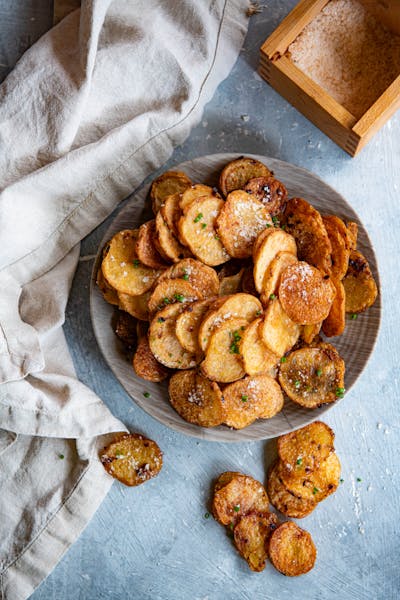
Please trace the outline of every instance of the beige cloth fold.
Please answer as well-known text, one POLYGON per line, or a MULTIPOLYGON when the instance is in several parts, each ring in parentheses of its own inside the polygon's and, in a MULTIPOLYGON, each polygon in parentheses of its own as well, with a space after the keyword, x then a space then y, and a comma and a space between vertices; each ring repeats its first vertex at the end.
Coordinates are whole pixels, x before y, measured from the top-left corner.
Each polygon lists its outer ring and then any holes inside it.
POLYGON ((28 50, 0 88, 0 345, 0 591, 2 599, 19 600, 28 597, 81 532, 105 496, 112 482, 97 459, 98 448, 105 440, 104 435, 124 428, 94 393, 77 380, 62 329, 69 290, 78 259, 80 240, 96 227, 150 173, 161 166, 199 120, 205 103, 210 100, 219 82, 228 75, 241 48, 247 25, 247 0, 134 0, 88 0, 28 50))

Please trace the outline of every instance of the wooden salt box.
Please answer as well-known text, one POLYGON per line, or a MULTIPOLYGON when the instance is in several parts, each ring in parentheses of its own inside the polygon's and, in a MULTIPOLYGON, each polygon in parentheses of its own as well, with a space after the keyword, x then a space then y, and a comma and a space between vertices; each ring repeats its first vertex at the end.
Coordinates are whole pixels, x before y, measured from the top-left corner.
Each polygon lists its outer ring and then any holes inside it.
POLYGON ((261 47, 260 74, 269 84, 349 154, 354 157, 400 106, 400 0, 301 0, 261 47))

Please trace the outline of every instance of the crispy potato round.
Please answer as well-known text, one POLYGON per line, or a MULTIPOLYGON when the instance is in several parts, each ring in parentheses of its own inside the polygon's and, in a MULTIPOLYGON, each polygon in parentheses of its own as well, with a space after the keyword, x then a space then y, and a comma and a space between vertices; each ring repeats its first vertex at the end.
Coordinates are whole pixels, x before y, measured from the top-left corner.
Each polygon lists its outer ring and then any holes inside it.
POLYGON ((201 197, 213 195, 220 198, 218 192, 209 186, 202 184, 194 184, 185 190, 182 195, 180 201, 180 207, 183 211, 195 200, 201 197))
POLYGON ((147 321, 149 320, 148 304, 150 296, 150 292, 147 292, 138 296, 133 296, 119 292, 118 291, 119 308, 134 317, 140 320, 147 321))
POLYGON ((230 257, 220 240, 215 227, 216 218, 223 205, 223 200, 213 195, 201 197, 191 202, 185 209, 184 214, 180 219, 178 225, 181 239, 190 249, 194 256, 207 265, 214 266, 221 264, 228 261, 230 257))
POLYGON ((182 418, 188 422, 203 427, 214 427, 222 424, 224 415, 224 409, 222 401, 222 394, 217 384, 207 379, 196 370, 188 370, 176 373, 171 378, 169 384, 169 397, 171 405, 182 418))
POLYGON ((181 193, 176 193, 167 197, 161 205, 160 211, 165 222, 170 231, 174 234, 176 238, 179 238, 179 232, 177 224, 182 214, 180 206, 180 202, 182 195, 181 193))
POLYGON ((264 343, 271 352, 278 356, 282 356, 292 348, 296 343, 300 335, 300 326, 290 319, 284 310, 278 298, 276 298, 270 301, 264 313, 264 317, 259 330, 261 338, 264 343))
POLYGON ((332 264, 331 274, 334 279, 341 280, 346 275, 350 253, 350 248, 351 242, 347 227, 341 219, 335 215, 322 216, 323 223, 327 232, 332 248, 331 254, 332 264))
POLYGON ((166 171, 154 180, 151 186, 150 193, 150 197, 154 214, 158 212, 160 207, 163 202, 170 194, 181 193, 188 187, 192 185, 190 180, 185 173, 178 171, 166 171))
POLYGON ((210 306, 214 304, 215 297, 203 300, 196 301, 190 304, 178 317, 176 321, 176 335, 183 348, 194 353, 200 353, 201 349, 199 343, 199 329, 202 321, 210 306))
POLYGON ((175 263, 186 257, 191 255, 189 249, 182 245, 178 239, 174 235, 165 222, 160 211, 156 215, 155 223, 156 233, 154 239, 154 243, 157 250, 166 261, 175 263))
POLYGON ((267 225, 272 226, 272 220, 269 213, 264 205, 259 201, 242 190, 237 190, 230 193, 222 206, 216 219, 216 231, 228 253, 233 257, 238 258, 246 258, 251 256, 254 243, 259 233, 265 229, 267 225))
POLYGON ((241 429, 248 426, 258 418, 271 418, 283 408, 284 401, 282 392, 279 385, 273 378, 268 375, 259 375, 251 377, 248 376, 225 387, 223 391, 223 395, 225 414, 224 421, 227 426, 237 429, 241 429))
POLYGON ((316 337, 320 332, 322 324, 320 321, 319 323, 303 325, 301 328, 301 332, 300 335, 302 340, 307 344, 312 344, 316 337))
POLYGON ((267 482, 267 491, 271 504, 281 513, 291 518, 303 518, 311 513, 317 505, 317 500, 313 497, 308 499, 300 498, 288 490, 280 477, 279 468, 279 462, 277 459, 269 470, 267 482))
POLYGON ((165 279, 156 285, 148 301, 148 309, 150 314, 152 314, 156 311, 161 309, 167 305, 178 302, 183 303, 193 302, 202 298, 202 296, 189 282, 182 279, 165 279))
POLYGON ((132 348, 136 343, 137 339, 136 328, 136 320, 132 316, 125 312, 119 310, 113 323, 114 331, 117 336, 128 348, 132 348))
POLYGON ((124 434, 103 449, 100 459, 106 471, 112 476, 128 486, 137 486, 154 477, 159 473, 162 467, 162 452, 155 442, 138 434, 124 434))
POLYGON ((204 375, 213 381, 217 381, 223 383, 229 383, 238 380, 245 374, 241 358, 239 354, 239 343, 243 332, 247 324, 247 320, 240 318, 230 318, 220 323, 211 335, 204 359, 201 365, 201 369, 204 375))
POLYGON ((281 252, 287 252, 296 257, 297 251, 295 239, 291 235, 280 229, 269 230, 261 242, 257 238, 257 243, 255 247, 253 256, 254 260, 254 269, 253 271, 255 286, 259 293, 263 293, 263 283, 266 272, 273 259, 281 252))
POLYGON ((280 364, 279 377, 280 384, 289 398, 298 404, 307 408, 315 408, 324 404, 335 402, 339 397, 343 397, 345 365, 335 348, 329 344, 322 344, 316 348, 305 347, 294 351, 287 356, 285 362, 280 364))
POLYGON ((357 246, 358 232, 358 227, 357 223, 350 221, 346 223, 346 226, 348 233, 350 245, 350 251, 355 250, 356 250, 357 246))
POLYGON ((267 546, 271 534, 277 527, 279 523, 275 513, 253 513, 242 516, 234 528, 234 539, 235 545, 239 552, 247 562, 252 571, 259 572, 263 570, 268 556, 267 546))
POLYGON ((277 295, 279 287, 281 276, 284 270, 290 265, 298 263, 297 258, 294 254, 289 252, 278 252, 278 254, 273 258, 265 272, 262 284, 262 291, 260 299, 263 305, 267 304, 272 294, 277 295))
POLYGON ((345 308, 346 312, 355 313, 359 313, 367 309, 375 302, 378 292, 377 286, 372 274, 367 260, 359 251, 352 251, 350 255, 348 270, 344 279, 343 284, 345 291, 345 308))
POLYGON ((222 296, 230 295, 241 292, 241 284, 244 271, 243 267, 238 273, 220 278, 219 295, 222 296))
POLYGON ((248 375, 258 375, 264 373, 274 377, 276 372, 276 368, 280 357, 271 352, 264 343, 261 338, 259 330, 262 322, 262 318, 257 318, 248 325, 243 333, 239 346, 240 353, 242 357, 245 371, 248 375))
POLYGON ((299 260, 303 260, 316 267, 326 274, 330 274, 332 265, 331 258, 332 247, 321 216, 319 212, 305 200, 301 198, 293 198, 288 201, 285 209, 284 218, 286 226, 286 230, 295 238, 297 246, 299 260))
POLYGON ((225 166, 220 175, 219 182, 219 186, 222 192, 225 196, 232 191, 235 190, 243 189, 250 180, 259 177, 268 177, 272 175, 271 171, 261 162, 252 158, 246 157, 241 157, 232 161, 225 166))
POLYGON ((138 376, 145 380, 153 382, 160 382, 168 378, 169 372, 167 368, 158 362, 151 351, 147 335, 146 335, 139 338, 137 348, 134 355, 132 364, 135 372, 138 376))
POLYGON ((334 433, 330 427, 321 421, 316 421, 304 427, 279 437, 277 443, 278 454, 282 464, 281 466, 290 476, 293 472, 299 477, 303 477, 319 468, 320 466, 334 450, 334 433))
POLYGON ((138 259, 146 266, 156 269, 162 269, 168 266, 166 262, 157 250, 154 242, 156 233, 155 221, 154 219, 144 223, 140 226, 135 248, 138 259))
POLYGON ((151 351, 158 362, 169 368, 178 369, 186 369, 195 367, 197 363, 197 359, 196 355, 185 350, 179 342, 176 336, 175 329, 177 316, 185 309, 185 303, 176 303, 168 306, 158 312, 151 322, 149 330, 149 343, 151 351))
POLYGON ((287 199, 287 190, 283 184, 272 176, 267 177, 260 177, 249 180, 244 188, 246 192, 256 198, 264 204, 271 216, 275 216, 284 211, 287 199))
POLYGON ((118 293, 113 287, 109 285, 104 276, 101 267, 97 270, 96 283, 100 290, 103 296, 104 300, 110 304, 117 306, 119 305, 118 293))
POLYGON ((228 471, 220 474, 216 481, 214 485, 214 493, 226 486, 235 477, 242 474, 240 472, 236 472, 228 471))
POLYGON ((329 313, 325 320, 323 321, 322 326, 323 333, 328 337, 332 337, 341 335, 345 331, 346 317, 345 302, 346 304, 345 290, 342 282, 332 278, 332 282, 334 285, 336 290, 336 294, 329 313))
POLYGON ((298 576, 307 573, 314 567, 317 551, 310 534, 296 525, 294 522, 289 521, 281 524, 276 530, 272 532, 269 543, 269 556, 272 563, 276 569, 286 576, 298 576))
POLYGON ((192 258, 186 258, 173 265, 161 274, 157 282, 157 284, 167 279, 183 279, 189 283, 204 297, 217 296, 219 291, 219 279, 214 269, 192 258))
POLYGON ((279 473, 284 485, 290 492, 299 498, 311 501, 320 502, 335 491, 339 484, 341 472, 341 465, 336 453, 332 452, 326 460, 322 462, 318 469, 310 473, 305 476, 299 477, 294 473, 288 474, 284 468, 279 473))
POLYGON ((225 485, 220 489, 216 490, 213 497, 212 510, 215 519, 223 525, 236 524, 241 517, 251 512, 269 512, 269 503, 267 494, 261 483, 249 476, 241 474, 237 474, 225 485))
POLYGON ((336 293, 336 289, 329 276, 325 275, 318 269, 301 260, 295 264, 288 266, 281 275, 278 295, 283 308, 289 317, 295 322, 302 325, 309 324, 318 323, 324 320, 328 315, 336 293))
POLYGON ((161 271, 144 266, 137 257, 136 250, 136 242, 138 235, 137 230, 123 230, 114 235, 109 244, 102 263, 102 268, 103 274, 109 285, 120 292, 132 295, 141 295, 150 289, 159 275, 161 271))

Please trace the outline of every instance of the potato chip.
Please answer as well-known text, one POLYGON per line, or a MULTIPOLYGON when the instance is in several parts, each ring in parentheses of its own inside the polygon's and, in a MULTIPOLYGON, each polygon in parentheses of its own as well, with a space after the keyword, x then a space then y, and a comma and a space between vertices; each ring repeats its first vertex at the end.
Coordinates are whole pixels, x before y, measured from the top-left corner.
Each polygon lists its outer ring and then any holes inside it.
POLYGON ((154 214, 158 212, 160 207, 163 202, 169 195, 177 193, 182 193, 187 187, 191 186, 191 181, 183 172, 175 171, 166 171, 154 180, 151 186, 150 193, 150 197, 154 214))
POLYGON ((346 313, 345 306, 346 302, 345 293, 345 289, 342 282, 334 279, 331 280, 334 285, 336 290, 336 294, 329 313, 325 320, 323 321, 322 326, 323 333, 328 337, 340 336, 345 330, 346 318, 346 313))
POLYGON ((346 275, 349 260, 351 240, 346 225, 340 218, 335 215, 322 216, 323 223, 327 232, 332 248, 331 254, 332 264, 331 272, 332 278, 340 281, 346 275))
POLYGON ((333 451, 321 464, 318 469, 299 478, 296 473, 288 474, 284 468, 280 473, 283 483, 290 492, 299 498, 311 501, 320 502, 336 490, 340 482, 341 468, 340 462, 336 454, 333 451))
POLYGON ((253 274, 253 268, 251 267, 246 267, 244 271, 241 283, 242 292, 255 296, 259 295, 255 287, 254 279, 253 274))
POLYGON ((115 333, 120 340, 129 348, 135 346, 137 338, 136 331, 136 320, 132 316, 127 313, 122 311, 118 311, 115 320, 113 324, 115 333))
POLYGON ((158 312, 151 322, 149 332, 149 343, 151 351, 156 359, 162 364, 167 367, 175 369, 187 369, 195 367, 197 363, 197 359, 196 355, 185 350, 179 342, 176 336, 175 329, 177 316, 185 309, 185 304, 179 302, 167 306, 158 312))
POLYGON ((358 231, 358 227, 357 223, 349 221, 346 224, 348 234, 350 243, 350 251, 355 250, 356 250, 357 246, 358 231))
POLYGON ((342 282, 345 290, 345 311, 351 313, 359 313, 367 309, 375 302, 378 292, 377 286, 371 271, 367 260, 359 251, 352 251, 350 255, 348 270, 345 277, 342 282))
POLYGON ((277 443, 278 454, 282 464, 282 468, 290 475, 295 473, 297 478, 303 477, 319 468, 319 467, 328 457, 334 450, 334 433, 330 427, 321 421, 316 421, 304 427, 279 437, 277 443))
POLYGON ((271 534, 277 527, 279 523, 275 514, 271 513, 252 513, 241 517, 241 518, 234 528, 234 539, 235 545, 239 552, 247 562, 252 571, 259 572, 263 570, 268 556, 267 546, 271 534))
POLYGON ((256 290, 260 293, 263 293, 263 284, 265 275, 268 268, 275 257, 281 252, 287 252, 294 255, 296 257, 297 252, 296 243, 293 237, 281 229, 273 229, 270 234, 269 231, 261 243, 257 242, 255 247, 253 256, 254 260, 254 269, 253 273, 256 290))
POLYGON ((199 343, 199 330, 202 320, 209 309, 214 303, 215 298, 208 298, 210 299, 201 300, 190 303, 184 311, 177 317, 176 324, 176 335, 183 348, 194 353, 200 353, 201 349, 199 343))
POLYGON ((243 267, 238 273, 220 278, 219 295, 222 296, 230 295, 241 292, 241 284, 244 271, 243 267))
POLYGON ((169 396, 170 402, 173 407, 182 418, 188 422, 203 427, 214 427, 219 425, 223 422, 224 410, 221 391, 216 383, 209 380, 195 370, 179 371, 171 377, 169 384, 169 396))
POLYGON ((247 475, 239 474, 232 478, 230 482, 214 493, 212 507, 212 511, 215 519, 223 525, 230 525, 234 526, 243 516, 251 512, 269 512, 269 503, 267 494, 264 488, 260 482, 247 475))
POLYGON ((318 322, 320 323, 308 324, 301 326, 301 331, 300 335, 302 340, 307 344, 312 344, 313 342, 320 332, 322 324, 322 322, 318 322))
POLYGON ((138 345, 133 358, 133 369, 138 376, 145 380, 153 382, 160 382, 164 380, 168 377, 169 373, 168 369, 157 361, 152 352, 149 343, 147 335, 139 337, 138 345))
POLYGON ((153 220, 143 223, 139 229, 135 248, 137 256, 141 263, 149 267, 156 269, 163 269, 168 266, 166 262, 157 250, 154 242, 156 233, 155 220, 153 220))
POLYGON ((176 302, 183 303, 193 302, 202 298, 202 296, 189 282, 182 279, 165 279, 156 285, 148 301, 148 310, 151 315, 156 311, 161 309, 168 305, 176 303, 176 302))
POLYGON ((192 258, 186 258, 173 265, 161 274, 157 283, 160 283, 165 280, 170 279, 182 279, 186 281, 191 285, 204 297, 217 296, 219 291, 219 280, 215 270, 199 261, 192 258))
POLYGON ((242 474, 239 472, 228 471, 220 474, 216 481, 214 485, 214 493, 226 486, 234 477, 242 474))
POLYGON ((267 491, 271 504, 281 513, 291 518, 303 518, 311 513, 317 505, 317 500, 313 497, 308 499, 300 498, 288 490, 282 480, 279 471, 279 462, 277 459, 269 470, 267 482, 267 491))
POLYGON ((162 216, 168 228, 173 234, 177 238, 179 238, 179 231, 177 225, 182 214, 180 206, 180 202, 182 197, 182 193, 176 193, 167 197, 161 205, 160 210, 162 216))
POLYGON ((118 293, 113 287, 109 285, 104 276, 101 267, 97 270, 96 283, 100 290, 102 294, 105 301, 110 304, 118 306, 119 304, 118 293))
POLYGON ((150 296, 150 292, 145 293, 137 296, 133 296, 119 292, 118 295, 119 304, 119 308, 134 317, 140 320, 147 321, 149 320, 148 304, 150 296))
POLYGON ((282 273, 290 265, 298 263, 296 256, 289 252, 278 252, 278 254, 273 258, 265 272, 262 284, 261 302, 266 305, 270 299, 271 295, 277 295, 282 273))
POLYGON ((248 322, 242 318, 230 318, 220 323, 215 329, 211 335, 204 359, 201 365, 201 370, 205 376, 214 381, 225 383, 229 383, 238 380, 245 374, 241 358, 239 354, 239 344, 242 334, 248 322))
POLYGON ((182 245, 178 239, 174 235, 165 222, 161 213, 159 211, 156 216, 155 223, 156 233, 154 239, 154 243, 156 248, 159 253, 166 261, 175 263, 191 255, 189 249, 182 245))
POLYGON ((284 310, 278 298, 276 298, 270 301, 264 313, 264 316, 259 330, 262 341, 272 353, 278 356, 282 356, 294 346, 300 335, 300 326, 290 319, 284 310))
POLYGON ((264 204, 271 216, 276 216, 283 212, 287 201, 287 190, 283 184, 272 176, 267 177, 260 177, 249 180, 244 188, 246 192, 256 198, 264 204))
POLYGON ((317 552, 310 534, 296 525, 294 522, 289 521, 281 524, 276 530, 272 532, 269 543, 269 557, 274 567, 283 574, 287 576, 298 576, 309 572, 314 566, 317 552))
POLYGON ((213 195, 216 197, 221 198, 217 191, 209 186, 202 184, 195 184, 186 189, 183 193, 180 200, 180 204, 181 210, 185 210, 193 201, 199 199, 200 197, 213 195))
POLYGON ((241 157, 232 161, 225 166, 220 175, 219 182, 219 186, 223 194, 227 196, 231 191, 236 190, 243 189, 250 180, 259 177, 268 177, 272 175, 271 171, 262 163, 255 159, 247 157, 241 157))
POLYGON ((245 371, 248 375, 258 375, 264 373, 274 377, 280 357, 269 350, 262 340, 259 330, 262 322, 262 318, 257 318, 246 327, 242 335, 242 338, 239 345, 240 353, 242 357, 245 371))

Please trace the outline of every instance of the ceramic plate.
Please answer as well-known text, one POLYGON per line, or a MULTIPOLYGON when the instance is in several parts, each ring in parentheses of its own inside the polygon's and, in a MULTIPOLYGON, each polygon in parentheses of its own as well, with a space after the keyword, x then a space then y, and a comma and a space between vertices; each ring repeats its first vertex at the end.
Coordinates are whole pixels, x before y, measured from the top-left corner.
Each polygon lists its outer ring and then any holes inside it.
MULTIPOLYGON (((136 403, 149 414, 167 426, 182 433, 211 441, 238 442, 272 438, 298 428, 322 416, 334 405, 330 404, 311 411, 301 407, 287 399, 283 411, 269 420, 259 420, 243 430, 234 431, 224 426, 206 429, 185 422, 169 404, 166 384, 154 384, 138 378, 122 352, 122 348, 110 325, 114 308, 105 302, 95 284, 96 274, 101 258, 102 247, 117 231, 129 228, 133 229, 152 217, 150 206, 146 199, 149 187, 143 188, 121 209, 108 229, 99 248, 92 276, 90 295, 91 301, 91 314, 94 331, 103 356, 118 380, 136 403), (150 392, 150 397, 144 398, 144 391, 150 392)), ((356 221, 359 225, 358 248, 366 256, 379 288, 379 280, 375 255, 366 231, 354 211, 342 196, 313 174, 299 167, 268 157, 253 155, 257 159, 265 163, 286 186, 290 197, 297 196, 304 197, 323 213, 333 213, 347 220, 356 221)), ((378 332, 380 320, 380 295, 374 305, 354 321, 347 318, 346 329, 342 336, 330 340, 344 359, 346 365, 345 388, 349 391, 363 370, 373 349, 378 332)), ((218 174, 224 165, 238 156, 237 154, 216 154, 202 157, 177 165, 174 169, 184 171, 193 181, 216 185, 218 174)), ((337 402, 347 402, 346 394, 344 399, 337 402)))

